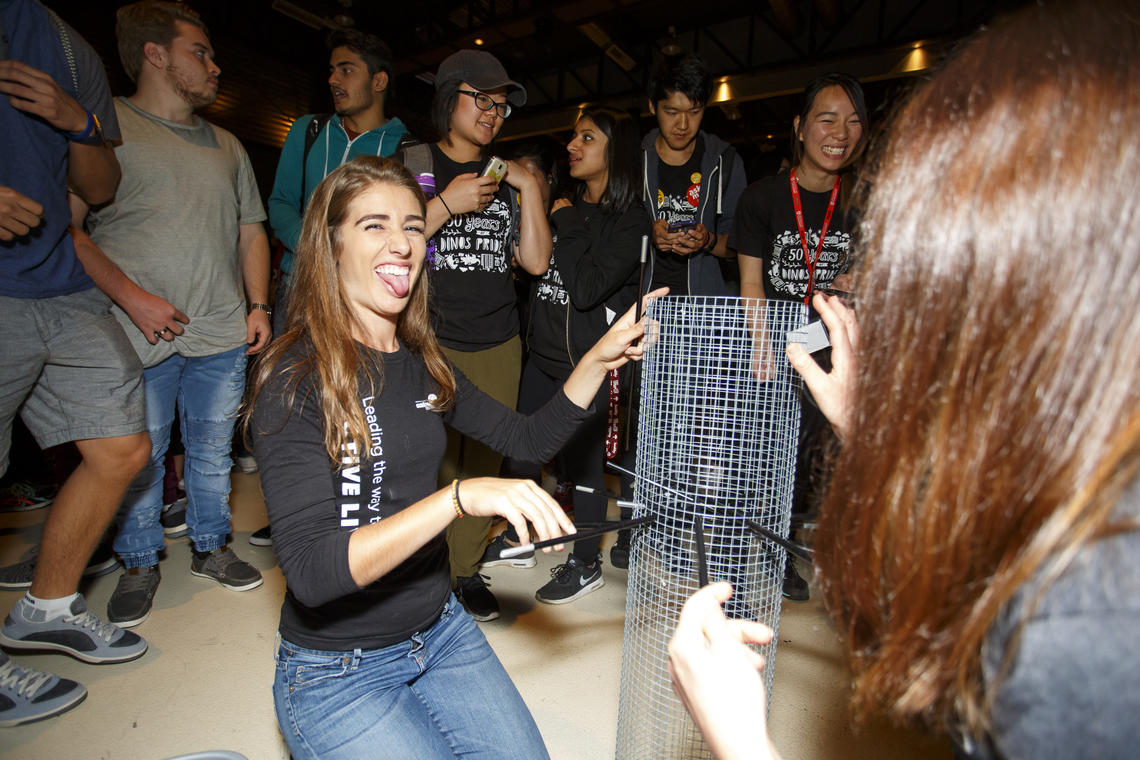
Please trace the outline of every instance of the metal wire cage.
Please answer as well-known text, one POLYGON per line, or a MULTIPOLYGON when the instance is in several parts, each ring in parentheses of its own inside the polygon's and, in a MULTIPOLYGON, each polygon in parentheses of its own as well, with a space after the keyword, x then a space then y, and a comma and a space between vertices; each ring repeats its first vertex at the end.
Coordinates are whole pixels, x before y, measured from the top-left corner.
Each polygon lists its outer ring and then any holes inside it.
MULTIPOLYGON (((700 516, 709 579, 731 581, 735 592, 724 608, 729 617, 758 620, 778 631, 785 550, 755 537, 746 524, 749 519, 782 536, 788 533, 800 419, 799 378, 785 358, 786 333, 806 324, 806 307, 799 302, 692 296, 661 298, 651 305, 642 372, 634 498, 637 516, 653 513, 657 520, 633 533, 630 559, 616 750, 618 760, 712 757, 708 747, 672 689, 666 650, 684 601, 699 588, 694 522, 700 516)), ((770 697, 777 637, 759 650, 766 659, 764 676, 770 697)))

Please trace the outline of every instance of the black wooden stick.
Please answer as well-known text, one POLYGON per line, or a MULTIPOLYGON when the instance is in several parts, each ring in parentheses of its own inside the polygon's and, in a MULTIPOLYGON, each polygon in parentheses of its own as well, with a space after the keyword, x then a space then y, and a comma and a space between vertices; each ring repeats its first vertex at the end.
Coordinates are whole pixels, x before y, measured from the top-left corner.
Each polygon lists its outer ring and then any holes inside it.
POLYGON ((546 547, 594 537, 617 530, 626 529, 653 522, 657 517, 651 514, 628 520, 612 522, 597 528, 563 536, 513 547, 508 547, 500 552, 501 557, 508 558, 546 547))
POLYGON ((693 529, 696 548, 699 587, 702 588, 708 585, 709 581, 707 568, 706 551, 704 536, 703 521, 701 515, 695 515, 693 529))
POLYGON ((760 537, 773 542, 784 548, 789 552, 809 562, 813 561, 813 550, 803 545, 784 538, 760 525, 756 520, 748 520, 747 525, 754 533, 760 537))

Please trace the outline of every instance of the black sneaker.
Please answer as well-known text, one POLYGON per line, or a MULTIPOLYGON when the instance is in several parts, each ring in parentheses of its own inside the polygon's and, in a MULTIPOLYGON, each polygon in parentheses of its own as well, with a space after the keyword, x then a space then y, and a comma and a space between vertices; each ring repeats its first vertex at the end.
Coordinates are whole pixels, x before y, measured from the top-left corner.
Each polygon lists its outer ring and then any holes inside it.
POLYGON ((562 604, 571 602, 605 585, 602 573, 600 556, 593 565, 587 565, 572 554, 567 562, 551 570, 552 580, 542 587, 535 596, 538 601, 550 604, 562 604))
POLYGON ((610 549, 609 557, 613 567, 621 569, 628 569, 629 565, 630 539, 628 530, 619 530, 617 539, 610 549))
POLYGON ((256 546, 273 546, 270 524, 265 526, 252 533, 248 540, 249 544, 256 546))
POLYGON ((478 574, 468 577, 457 577, 455 593, 459 600, 468 612, 476 621, 483 622, 491 621, 499 617, 499 603, 487 586, 484 576, 478 574))
MULTIPOLYGON (((0 589, 10 590, 30 588, 33 581, 38 552, 38 545, 29 557, 21 561, 8 566, 0 567, 0 589)), ((107 539, 101 542, 96 548, 83 572, 83 577, 98 577, 113 571, 118 567, 119 563, 111 548, 111 540, 107 539)))
POLYGON ((145 621, 151 612, 152 602, 161 578, 158 565, 149 567, 132 568, 125 571, 120 577, 117 585, 110 598, 107 608, 107 620, 123 628, 135 627, 145 621))
POLYGON ((169 538, 177 538, 185 536, 190 532, 186 523, 187 497, 182 497, 171 503, 163 506, 160 515, 160 520, 165 536, 169 538))
POLYGON ((492 567, 505 565, 520 568, 532 568, 537 564, 534 550, 511 557, 504 558, 501 553, 508 548, 514 548, 507 541, 505 534, 501 533, 488 544, 480 563, 480 567, 492 567))
POLYGON ((794 559, 789 555, 786 560, 784 576, 782 587, 782 593, 784 597, 792 601, 800 602, 807 601, 810 597, 809 587, 807 581, 799 575, 795 566, 794 559))
POLYGON ((248 563, 242 560, 225 545, 210 552, 202 552, 194 551, 191 564, 191 574, 215 580, 225 588, 235 591, 247 591, 262 585, 263 579, 259 571, 248 563))

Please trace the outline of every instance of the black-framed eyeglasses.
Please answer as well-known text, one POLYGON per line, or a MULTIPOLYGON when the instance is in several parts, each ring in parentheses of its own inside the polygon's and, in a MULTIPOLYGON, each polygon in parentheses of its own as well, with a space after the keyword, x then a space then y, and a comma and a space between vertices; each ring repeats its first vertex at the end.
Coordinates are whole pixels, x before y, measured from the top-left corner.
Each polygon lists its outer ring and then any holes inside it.
POLYGON ((484 93, 471 90, 458 90, 458 93, 468 95, 473 97, 477 108, 483 111, 489 111, 493 108, 496 109, 501 118, 505 119, 509 117, 512 111, 512 106, 508 103, 500 103, 495 101, 491 96, 484 93))

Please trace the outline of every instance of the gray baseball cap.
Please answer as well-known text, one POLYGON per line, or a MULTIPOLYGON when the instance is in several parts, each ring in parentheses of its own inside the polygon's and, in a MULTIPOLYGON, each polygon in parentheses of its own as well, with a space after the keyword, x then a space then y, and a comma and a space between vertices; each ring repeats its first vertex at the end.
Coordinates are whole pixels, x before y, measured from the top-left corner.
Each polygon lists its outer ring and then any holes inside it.
POLYGON ((435 85, 437 89, 445 82, 454 81, 464 81, 480 91, 487 91, 502 87, 507 87, 507 100, 513 107, 521 107, 526 103, 527 95, 525 87, 510 78, 502 65, 495 56, 485 51, 465 49, 450 55, 439 64, 435 79, 435 85))

